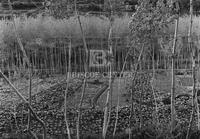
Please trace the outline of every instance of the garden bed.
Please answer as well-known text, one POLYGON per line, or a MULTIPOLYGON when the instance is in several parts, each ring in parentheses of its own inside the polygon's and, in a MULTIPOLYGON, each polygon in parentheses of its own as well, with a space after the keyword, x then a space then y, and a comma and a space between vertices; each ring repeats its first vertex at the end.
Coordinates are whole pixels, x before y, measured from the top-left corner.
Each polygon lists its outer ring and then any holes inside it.
MULTIPOLYGON (((142 135, 141 133, 147 134, 145 138, 155 138, 155 136, 159 136, 169 134, 165 131, 169 131, 170 115, 170 103, 165 103, 164 99, 170 97, 167 93, 161 96, 159 101, 157 101, 158 109, 158 121, 156 121, 155 116, 155 103, 151 86, 151 74, 139 74, 134 82, 130 82, 131 86, 127 85, 127 90, 132 89, 134 93, 133 100, 134 103, 133 128, 135 138, 142 135), (158 129, 160 130, 156 129, 156 125, 158 129)), ((64 91, 66 87, 66 82, 65 82, 52 86, 46 90, 42 90, 38 93, 33 96, 33 108, 36 110, 39 117, 44 120, 48 131, 48 135, 54 138, 60 137, 66 135, 66 129, 64 119, 63 111, 64 91)), ((10 111, 6 109, 1 108, 0 118, 1 120, 0 131, 2 136, 7 135, 4 133, 26 133, 27 123, 27 115, 28 111, 26 106, 22 102, 16 107, 16 111, 10 111)), ((88 108, 84 109, 81 121, 81 135, 93 135, 100 136, 102 132, 103 117, 103 113, 102 109, 92 109, 88 108)), ((176 117, 177 125, 177 129, 175 134, 182 133, 184 134, 187 128, 190 115, 191 111, 191 97, 187 97, 183 95, 177 98, 176 101, 177 119, 176 117)), ((127 104, 127 106, 121 106, 119 112, 119 122, 117 128, 117 134, 127 136, 127 133, 129 125, 130 108, 127 104)), ((68 118, 72 135, 75 136, 76 130, 76 125, 77 111, 76 107, 68 107, 68 118)), ((116 110, 114 106, 111 113, 111 117, 110 124, 108 130, 108 136, 112 134, 114 127, 116 112, 116 110)), ((74 80, 69 89, 70 93, 69 98, 73 98, 74 93, 73 92, 78 89, 82 83, 78 80, 74 80)), ((38 134, 42 134, 42 129, 40 124, 34 121, 36 120, 32 118, 32 123, 31 130, 38 134)), ((195 125, 193 125, 193 131, 197 131, 195 125)), ((129 93, 126 97, 130 98, 129 93)))

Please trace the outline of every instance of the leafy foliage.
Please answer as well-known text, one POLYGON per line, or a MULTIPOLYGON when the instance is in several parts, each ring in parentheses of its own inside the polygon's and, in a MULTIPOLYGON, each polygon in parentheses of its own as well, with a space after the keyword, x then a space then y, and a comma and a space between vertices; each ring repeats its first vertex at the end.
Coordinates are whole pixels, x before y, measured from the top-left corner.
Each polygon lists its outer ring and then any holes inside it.
POLYGON ((171 12, 170 4, 168 3, 164 3, 164 0, 159 0, 156 4, 156 5, 149 0, 144 0, 146 1, 141 1, 140 5, 135 14, 134 13, 131 20, 130 29, 131 27, 132 38, 137 38, 136 41, 138 43, 149 43, 150 39, 152 39, 152 36, 156 35, 156 37, 162 35, 166 34, 166 33, 169 23, 171 23, 173 20, 172 16, 170 10, 171 12))
MULTIPOLYGON (((57 18, 62 18, 69 17, 72 13, 74 10, 74 1, 72 0, 63 0, 57 1, 59 0, 54 0, 51 2, 50 11, 51 15, 52 15, 57 18)), ((82 12, 99 12, 103 11, 105 12, 109 12, 110 10, 109 2, 105 0, 77 0, 78 10, 82 12)), ((130 10, 128 11, 135 12, 135 6, 141 3, 141 0, 111 0, 113 11, 117 12, 119 14, 123 14, 123 12, 125 9, 125 5, 129 4, 130 10)), ((189 0, 178 0, 180 7, 180 11, 181 15, 185 15, 184 14, 189 12, 189 0)), ((166 5, 163 7, 167 8, 167 6, 170 1, 171 0, 148 0, 144 2, 147 3, 152 3, 148 6, 154 5, 154 6, 158 4, 159 3, 163 3, 166 5)), ((200 1, 198 0, 194 0, 194 11, 198 11, 198 10, 200 6, 200 1)))
MULTIPOLYGON (((171 1, 159 0, 155 2, 151 0, 140 0, 139 2, 139 6, 137 10, 133 15, 130 24, 131 33, 132 43, 135 46, 140 46, 136 48, 141 48, 141 45, 145 45, 145 52, 149 52, 150 55, 152 55, 153 48, 154 46, 154 50, 159 51, 160 47, 158 44, 158 40, 160 39, 169 41, 170 37, 169 37, 171 32, 169 32, 169 28, 172 24, 177 15, 176 12, 176 7, 173 7, 173 5, 171 5, 171 1)), ((154 55, 155 59, 156 55, 154 55)))

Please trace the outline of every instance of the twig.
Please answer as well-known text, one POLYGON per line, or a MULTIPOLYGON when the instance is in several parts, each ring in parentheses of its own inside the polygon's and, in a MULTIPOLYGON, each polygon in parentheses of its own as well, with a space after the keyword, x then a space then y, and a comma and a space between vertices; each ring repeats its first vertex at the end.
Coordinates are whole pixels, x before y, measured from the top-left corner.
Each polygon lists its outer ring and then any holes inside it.
POLYGON ((31 135, 36 139, 38 139, 37 135, 33 132, 30 130, 28 130, 29 134, 31 135))

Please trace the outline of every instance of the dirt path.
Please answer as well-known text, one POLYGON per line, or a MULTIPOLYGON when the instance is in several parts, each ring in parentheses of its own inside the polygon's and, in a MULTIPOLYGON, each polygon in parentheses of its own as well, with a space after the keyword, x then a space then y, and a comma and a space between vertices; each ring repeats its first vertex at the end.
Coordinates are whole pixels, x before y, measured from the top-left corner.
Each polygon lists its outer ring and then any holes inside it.
MULTIPOLYGON (((125 98, 124 99, 123 94, 127 93, 126 90, 126 80, 125 78, 119 79, 117 77, 114 81, 113 86, 112 103, 114 107, 115 106, 117 105, 118 96, 118 92, 120 96, 120 106, 128 105, 127 104, 125 98), (121 83, 120 81, 121 79, 121 83)), ((97 104, 101 106, 104 106, 106 98, 106 92, 104 92, 104 93, 100 98, 97 104)))

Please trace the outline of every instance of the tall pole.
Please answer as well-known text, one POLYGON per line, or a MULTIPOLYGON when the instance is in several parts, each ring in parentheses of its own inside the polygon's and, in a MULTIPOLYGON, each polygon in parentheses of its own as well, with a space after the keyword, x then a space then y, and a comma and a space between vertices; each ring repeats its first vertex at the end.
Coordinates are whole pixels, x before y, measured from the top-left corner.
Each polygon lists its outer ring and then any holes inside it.
POLYGON ((111 113, 112 101, 112 87, 113 79, 112 75, 113 65, 113 58, 112 60, 113 54, 112 38, 113 28, 113 20, 114 22, 113 15, 113 9, 111 1, 109 0, 108 3, 109 1, 110 9, 111 9, 110 12, 110 16, 109 21, 110 19, 109 33, 108 38, 109 54, 110 58, 109 61, 110 59, 109 76, 109 85, 107 93, 106 102, 104 112, 104 119, 103 123, 102 138, 105 139, 106 139, 106 135, 110 120, 111 113), (109 109, 109 105, 110 107, 110 112, 109 109))
POLYGON ((192 35, 193 19, 193 0, 190 0, 190 22, 188 36, 188 41, 190 50, 192 50, 192 68, 193 80, 192 99, 192 111, 189 124, 189 127, 188 127, 186 139, 190 138, 189 137, 190 132, 192 123, 193 123, 195 110, 195 102, 196 86, 196 64, 195 66, 196 57, 195 55, 196 49, 193 45, 192 40, 192 35))
POLYGON ((77 9, 77 0, 74 0, 74 4, 75 8, 76 17, 78 20, 79 25, 81 33, 81 37, 82 37, 83 44, 85 51, 86 57, 84 63, 84 68, 85 72, 84 74, 84 78, 81 94, 80 102, 78 106, 78 115, 76 125, 77 135, 77 139, 80 139, 80 127, 81 115, 82 113, 81 108, 83 103, 83 99, 84 99, 87 81, 87 74, 89 69, 88 65, 89 57, 89 52, 86 41, 85 35, 83 29, 82 23, 77 9))
MULTIPOLYGON (((67 100, 69 85, 71 73, 71 41, 70 39, 68 54, 68 66, 67 65, 66 63, 66 74, 67 76, 66 75, 67 84, 65 92, 64 111, 64 117, 67 130, 68 139, 71 139, 71 135, 70 131, 69 124, 67 117, 67 100)), ((65 47, 65 57, 66 59, 67 60, 67 50, 65 47)), ((67 61, 66 61, 66 62, 67 64, 67 61)))
MULTIPOLYGON (((171 84, 172 82, 171 87, 171 134, 173 133, 175 126, 175 119, 176 115, 175 108, 175 61, 176 51, 175 53, 177 42, 178 27, 179 21, 179 5, 177 1, 175 3, 176 5, 178 16, 176 20, 175 21, 175 30, 173 43, 172 54, 172 61, 171 65, 172 63, 171 76, 172 80, 171 84)), ((173 1, 172 4, 174 3, 173 1)))

